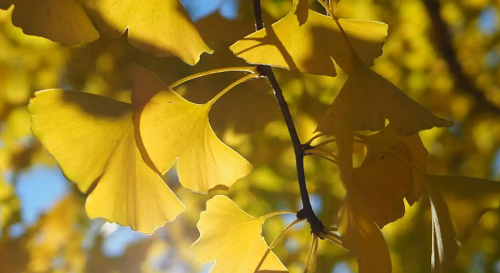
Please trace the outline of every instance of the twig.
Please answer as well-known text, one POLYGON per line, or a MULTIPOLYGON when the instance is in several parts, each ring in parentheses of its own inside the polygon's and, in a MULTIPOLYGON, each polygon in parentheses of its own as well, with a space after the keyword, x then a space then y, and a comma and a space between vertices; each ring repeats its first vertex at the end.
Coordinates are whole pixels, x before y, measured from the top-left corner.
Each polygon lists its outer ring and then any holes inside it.
POLYGON ((472 114, 476 114, 478 110, 486 111, 495 114, 500 114, 500 109, 485 98, 484 93, 476 87, 474 85, 468 78, 458 60, 456 52, 453 46, 451 36, 446 25, 440 15, 441 6, 440 5, 440 1, 432 0, 422 0, 428 12, 432 22, 434 37, 434 41, 439 51, 446 61, 449 67, 451 73, 455 79, 455 85, 472 96, 475 100, 476 103, 475 108, 472 114))
MULTIPOLYGON (((299 138, 285 98, 284 98, 282 90, 270 66, 264 65, 259 65, 257 68, 260 74, 261 75, 267 78, 274 91, 275 97, 285 121, 293 146, 295 154, 298 180, 303 209, 297 213, 297 218, 302 219, 306 219, 310 225, 313 233, 322 233, 324 227, 321 221, 318 219, 313 210, 309 199, 306 182, 303 162, 304 154, 304 150, 299 138)), ((256 27, 258 31, 264 28, 260 0, 254 0, 253 2, 256 27)))

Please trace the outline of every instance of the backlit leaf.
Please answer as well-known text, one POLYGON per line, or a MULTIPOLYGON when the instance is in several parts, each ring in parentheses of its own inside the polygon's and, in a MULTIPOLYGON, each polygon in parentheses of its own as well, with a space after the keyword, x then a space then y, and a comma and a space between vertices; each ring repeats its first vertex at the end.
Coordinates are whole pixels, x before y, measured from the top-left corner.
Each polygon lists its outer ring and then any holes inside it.
MULTIPOLYGON (((349 47, 342 35, 335 21, 331 18, 308 9, 308 5, 302 3, 308 1, 299 1, 295 0, 293 8, 288 15, 274 24, 247 36, 234 44, 230 48, 236 56, 240 57, 252 64, 266 64, 283 68, 294 71, 332 76, 336 75, 334 61, 348 74, 352 69, 352 64, 349 47), (301 20, 308 11, 307 20, 303 24, 301 20)), ((341 19, 339 21, 347 34, 351 43, 365 64, 369 66, 373 65, 373 59, 381 55, 385 37, 387 36, 387 25, 379 22, 341 19)))
POLYGON ((82 43, 89 43, 99 38, 99 34, 85 13, 81 5, 74 0, 0 0, 0 9, 6 9, 13 4, 14 8, 12 19, 14 25, 23 29, 24 33, 31 35, 41 36, 64 45, 74 45, 82 43))
POLYGON ((445 202, 440 194, 435 192, 432 190, 428 190, 430 200, 432 217, 432 243, 431 264, 432 272, 448 272, 454 262, 459 250, 459 246, 455 238, 455 234, 452 222, 448 208, 445 202))
POLYGON ((335 134, 336 130, 340 130, 341 120, 348 123, 353 131, 364 130, 369 130, 374 131, 383 129, 385 125, 385 120, 388 119, 397 133, 410 135, 422 130, 434 127, 448 127, 453 125, 453 122, 442 119, 435 116, 421 105, 414 101, 393 84, 367 67, 358 60, 353 72, 349 77, 341 90, 326 112, 319 124, 316 130, 329 134, 335 134))
POLYGON ((212 53, 212 51, 205 43, 194 26, 184 8, 178 0, 139 0, 135 1, 117 0, 78 0, 95 12, 96 16, 96 20, 102 32, 112 37, 116 37, 120 36, 127 30, 129 42, 135 47, 159 57, 176 56, 188 64, 193 65, 199 61, 200 55, 204 52, 212 53))
POLYGON ((433 239, 431 263, 434 272, 447 272, 453 263, 458 252, 458 246, 457 241, 461 242, 465 239, 468 231, 481 217, 485 213, 490 210, 497 209, 500 205, 500 182, 482 179, 459 176, 440 176, 428 175, 426 184, 431 202, 431 206, 433 223, 433 239))
POLYGON ((268 250, 268 246, 261 234, 264 222, 267 218, 280 213, 278 212, 259 217, 252 217, 239 208, 234 202, 227 197, 218 195, 207 202, 207 210, 201 214, 197 227, 200 232, 200 237, 191 247, 192 252, 200 263, 206 263, 216 261, 209 273, 224 273, 228 272, 241 273, 266 272, 286 272, 288 271, 273 252, 268 253, 264 261, 261 261, 268 250))
POLYGON ((81 191, 89 194, 86 203, 86 211, 90 218, 102 217, 110 221, 130 226, 135 230, 150 234, 155 228, 162 226, 168 221, 172 221, 185 208, 182 204, 156 173, 144 162, 135 141, 131 105, 92 94, 59 90, 44 90, 36 93, 29 106, 32 117, 32 130, 58 162, 66 177, 77 184, 81 191))
POLYGON ((460 241, 464 240, 467 234, 468 229, 476 223, 486 211, 497 209, 500 205, 500 182, 490 180, 460 176, 441 176, 427 175, 426 187, 440 194, 446 203, 448 208, 455 232, 456 238, 460 241))
POLYGON ((213 131, 208 120, 208 115, 212 102, 204 104, 194 104, 184 99, 172 90, 152 73, 144 69, 138 69, 134 74, 133 103, 146 104, 135 120, 136 127, 140 129, 140 141, 144 146, 149 157, 158 171, 162 174, 169 170, 176 158, 179 158, 178 167, 179 180, 184 187, 193 191, 205 193, 218 186, 229 187, 237 180, 247 175, 252 169, 251 164, 233 150, 220 141, 213 131))
POLYGON ((391 261, 387 244, 380 230, 375 223, 370 217, 367 212, 363 201, 355 191, 347 194, 339 211, 338 220, 338 229, 345 247, 356 255, 358 260, 359 273, 390 273, 392 269, 391 261))
POLYGON ((367 154, 365 159, 360 167, 354 170, 354 177, 359 186, 359 190, 367 207, 368 212, 377 224, 381 228, 388 223, 396 220, 404 215, 405 210, 403 198, 406 198, 409 204, 413 205, 420 197, 425 181, 425 165, 428 153, 422 143, 418 134, 410 135, 397 135, 390 123, 386 128, 378 133, 370 136, 360 136, 367 145, 367 154))

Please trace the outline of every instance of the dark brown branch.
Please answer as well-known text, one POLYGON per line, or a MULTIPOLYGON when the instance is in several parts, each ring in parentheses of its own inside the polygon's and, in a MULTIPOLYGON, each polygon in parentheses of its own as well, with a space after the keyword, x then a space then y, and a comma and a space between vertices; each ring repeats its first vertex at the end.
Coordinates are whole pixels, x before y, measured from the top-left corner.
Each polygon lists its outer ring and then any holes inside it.
POLYGON ((448 64, 449 69, 455 80, 455 86, 465 92, 466 92, 474 98, 476 104, 473 112, 484 111, 490 112, 496 114, 500 114, 500 109, 485 98, 484 93, 475 86, 469 79, 463 70, 461 65, 458 60, 456 52, 452 43, 452 37, 445 23, 440 16, 441 5, 439 0, 422 0, 425 6, 432 22, 434 38, 434 42, 439 51, 448 64))
MULTIPOLYGON (((315 214, 310 203, 306 182, 303 163, 304 153, 305 150, 299 139, 295 126, 286 101, 281 88, 270 66, 264 65, 259 65, 258 70, 261 75, 267 78, 272 87, 280 109, 285 121, 293 146, 295 154, 298 180, 303 209, 297 213, 297 218, 302 219, 306 219, 309 223, 313 232, 317 234, 322 234, 324 226, 315 214)), ((254 11, 256 26, 257 30, 263 29, 264 25, 263 24, 260 0, 254 0, 254 11)))

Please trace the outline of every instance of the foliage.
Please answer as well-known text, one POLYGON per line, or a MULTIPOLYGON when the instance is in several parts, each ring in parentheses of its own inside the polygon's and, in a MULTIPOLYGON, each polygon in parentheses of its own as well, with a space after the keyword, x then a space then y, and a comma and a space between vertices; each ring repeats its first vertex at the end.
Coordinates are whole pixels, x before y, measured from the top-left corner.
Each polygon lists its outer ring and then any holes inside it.
POLYGON ((214 262, 209 272, 338 272, 343 265, 359 272, 470 272, 478 262, 490 271, 500 263, 499 183, 485 178, 497 179, 500 143, 498 84, 498 22, 482 22, 497 14, 497 2, 482 1, 380 0, 206 1, 223 7, 228 1, 239 7, 232 21, 215 12, 193 23, 188 14, 203 8, 197 1, 38 0, 0 0, 0 116, 2 145, 0 149, 0 254, 0 272, 200 272, 200 263, 214 262), (71 186, 64 197, 31 224, 24 217, 27 204, 19 190, 22 175, 41 165, 60 169, 71 186), (131 243, 119 257, 111 257, 102 248, 119 226, 149 235, 131 243))

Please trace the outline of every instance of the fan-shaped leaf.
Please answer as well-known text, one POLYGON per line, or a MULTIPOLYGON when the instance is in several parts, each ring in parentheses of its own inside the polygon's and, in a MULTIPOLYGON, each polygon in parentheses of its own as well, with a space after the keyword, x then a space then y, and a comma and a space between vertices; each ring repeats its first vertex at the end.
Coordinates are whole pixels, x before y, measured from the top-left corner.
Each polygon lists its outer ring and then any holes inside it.
MULTIPOLYGON (((348 74, 352 69, 352 63, 349 48, 336 23, 331 18, 308 9, 307 1, 295 1, 293 7, 289 14, 273 25, 249 35, 234 44, 230 48, 236 56, 240 57, 249 63, 256 64, 265 64, 284 68, 293 71, 332 76, 336 75, 334 61, 348 74), (304 17, 308 19, 304 22, 302 21, 304 17)), ((385 37, 387 36, 387 25, 379 22, 341 19, 339 21, 347 34, 353 46, 365 64, 369 66, 373 64, 373 59, 381 55, 385 37)))
POLYGON ((44 90, 36 93, 29 106, 32 117, 32 130, 56 159, 67 178, 76 183, 81 191, 89 194, 86 203, 86 210, 90 218, 102 217, 110 221, 129 226, 133 229, 149 234, 156 228, 164 225, 166 221, 172 221, 185 208, 182 204, 156 173, 144 162, 135 141, 131 105, 91 94, 61 90, 44 90))
POLYGON ((179 180, 184 187, 193 191, 205 193, 217 186, 228 187, 237 180, 247 175, 252 169, 251 164, 233 150, 220 141, 212 130, 208 120, 208 114, 211 106, 211 102, 204 104, 194 104, 184 99, 172 90, 151 72, 139 68, 134 75, 133 103, 146 104, 135 120, 136 126, 140 131, 140 141, 144 146, 148 156, 158 171, 163 174, 171 167, 177 157, 179 158, 178 167, 179 180))
POLYGON ((31 35, 41 36, 64 45, 74 45, 82 43, 89 43, 99 38, 99 34, 85 13, 81 5, 74 0, 0 0, 0 8, 6 9, 13 4, 14 8, 12 21, 14 25, 23 29, 24 33, 31 35))
POLYGON ((391 273, 392 267, 388 247, 382 234, 378 227, 369 216, 364 206, 363 200, 360 199, 357 193, 354 191, 347 194, 339 212, 338 221, 338 229, 345 247, 357 256, 359 269, 359 273, 391 273))
POLYGON ((358 60, 354 71, 349 77, 343 87, 334 101, 327 110, 316 130, 329 134, 335 134, 336 130, 341 130, 340 121, 348 123, 353 131, 364 130, 370 130, 374 131, 383 129, 385 125, 385 120, 388 119, 397 133, 410 135, 422 130, 434 127, 448 127, 454 124, 450 121, 445 120, 435 116, 421 105, 411 99, 398 88, 390 82, 367 67, 358 60))
POLYGON ((201 214, 197 227, 200 232, 200 238, 191 246, 191 250, 199 262, 206 263, 216 261, 209 273, 224 273, 228 272, 241 273, 266 272, 287 272, 287 270, 273 252, 268 253, 263 262, 262 259, 268 251, 268 247, 264 239, 261 234, 262 225, 267 218, 280 213, 278 212, 259 217, 252 217, 239 208, 233 201, 224 196, 216 196, 207 202, 207 210, 201 214))
POLYGON ((212 53, 212 51, 205 43, 194 26, 184 8, 178 0, 138 0, 134 1, 114 0, 78 0, 95 12, 96 16, 96 20, 100 28, 105 33, 113 37, 117 37, 122 35, 127 29, 129 42, 135 47, 150 53, 158 57, 164 57, 173 55, 178 57, 185 62, 191 65, 196 64, 199 60, 199 56, 204 52, 212 53))

